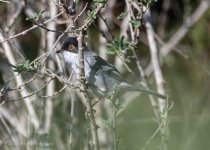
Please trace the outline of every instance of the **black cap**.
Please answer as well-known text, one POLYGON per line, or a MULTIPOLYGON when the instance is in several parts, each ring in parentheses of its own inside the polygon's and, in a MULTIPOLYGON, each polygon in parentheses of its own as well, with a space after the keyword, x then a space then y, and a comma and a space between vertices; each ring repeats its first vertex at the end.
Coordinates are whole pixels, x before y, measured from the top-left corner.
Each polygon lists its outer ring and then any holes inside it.
POLYGON ((78 47, 78 42, 76 37, 69 37, 65 39, 61 47, 62 50, 67 49, 70 44, 74 45, 74 47, 78 47))
POLYGON ((62 44, 61 49, 56 51, 56 53, 59 53, 63 51, 63 50, 67 50, 69 45, 71 44, 75 46, 73 47, 78 47, 78 42, 76 37, 67 37, 62 44))

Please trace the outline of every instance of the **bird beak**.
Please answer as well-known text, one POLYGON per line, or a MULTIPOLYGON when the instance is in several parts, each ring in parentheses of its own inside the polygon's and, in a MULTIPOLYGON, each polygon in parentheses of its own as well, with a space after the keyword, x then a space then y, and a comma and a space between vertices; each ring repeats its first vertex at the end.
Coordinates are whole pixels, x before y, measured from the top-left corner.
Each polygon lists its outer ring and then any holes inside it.
POLYGON ((63 49, 60 49, 55 52, 58 53, 59 53, 63 51, 63 49))

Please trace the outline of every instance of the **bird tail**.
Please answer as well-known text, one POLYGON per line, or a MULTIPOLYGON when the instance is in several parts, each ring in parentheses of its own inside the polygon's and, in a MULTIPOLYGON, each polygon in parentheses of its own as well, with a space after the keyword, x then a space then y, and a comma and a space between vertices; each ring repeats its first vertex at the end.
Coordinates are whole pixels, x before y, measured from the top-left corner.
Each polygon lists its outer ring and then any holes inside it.
POLYGON ((123 82, 119 84, 118 87, 118 88, 125 89, 131 91, 138 91, 149 94, 155 96, 160 97, 158 98, 166 99, 166 96, 159 93, 153 91, 149 89, 146 89, 134 86, 134 85, 129 84, 125 82, 123 82))

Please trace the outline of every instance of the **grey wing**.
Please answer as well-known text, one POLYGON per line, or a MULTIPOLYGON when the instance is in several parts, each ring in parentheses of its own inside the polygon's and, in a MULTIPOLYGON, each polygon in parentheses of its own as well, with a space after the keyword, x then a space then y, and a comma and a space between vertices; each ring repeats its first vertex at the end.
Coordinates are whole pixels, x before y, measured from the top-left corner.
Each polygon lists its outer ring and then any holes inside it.
POLYGON ((123 81, 123 79, 119 72, 113 65, 109 63, 99 56, 97 54, 93 53, 94 54, 96 54, 91 56, 92 57, 88 57, 87 63, 88 63, 90 67, 94 70, 95 73, 100 72, 104 73, 103 74, 115 79, 115 80, 122 81, 123 81))
POLYGON ((107 96, 110 92, 112 92, 114 87, 122 81, 122 78, 118 70, 112 65, 107 62, 102 58, 96 54, 92 52, 88 51, 88 53, 86 50, 85 57, 85 67, 87 82, 89 86, 95 94, 96 95, 99 97, 107 96))

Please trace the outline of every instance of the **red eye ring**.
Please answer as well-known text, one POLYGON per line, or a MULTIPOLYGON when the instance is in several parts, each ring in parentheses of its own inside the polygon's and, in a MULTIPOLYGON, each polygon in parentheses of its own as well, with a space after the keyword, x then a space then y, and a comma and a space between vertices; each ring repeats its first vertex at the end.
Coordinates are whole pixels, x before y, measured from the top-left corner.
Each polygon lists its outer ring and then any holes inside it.
POLYGON ((74 51, 75 49, 74 45, 72 44, 71 43, 68 47, 68 51, 74 51))

